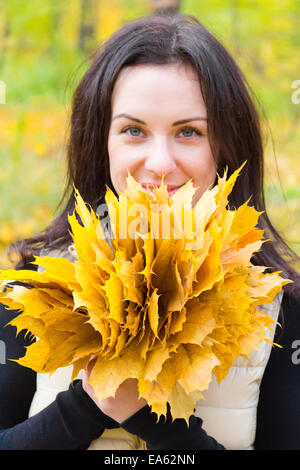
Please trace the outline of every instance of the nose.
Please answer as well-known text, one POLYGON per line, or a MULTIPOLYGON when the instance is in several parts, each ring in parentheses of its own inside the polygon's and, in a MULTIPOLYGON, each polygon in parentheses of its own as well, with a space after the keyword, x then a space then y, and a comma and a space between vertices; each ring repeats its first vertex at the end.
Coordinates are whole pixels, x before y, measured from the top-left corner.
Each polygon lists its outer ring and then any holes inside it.
POLYGON ((150 149, 145 161, 145 169, 157 177, 162 178, 163 174, 165 176, 168 174, 173 172, 176 168, 176 163, 172 154, 170 147, 166 138, 160 135, 153 143, 153 145, 150 149))

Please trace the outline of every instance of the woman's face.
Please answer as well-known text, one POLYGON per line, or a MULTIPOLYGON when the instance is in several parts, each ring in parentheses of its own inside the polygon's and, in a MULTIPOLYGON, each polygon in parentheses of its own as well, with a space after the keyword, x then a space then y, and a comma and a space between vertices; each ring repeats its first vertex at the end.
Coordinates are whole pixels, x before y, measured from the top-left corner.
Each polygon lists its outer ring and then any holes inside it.
POLYGON ((118 195, 126 188, 127 168, 138 183, 152 183, 160 186, 163 175, 165 184, 170 185, 169 194, 173 194, 171 186, 179 187, 191 179, 196 190, 193 201, 193 206, 208 187, 214 183, 216 175, 216 163, 213 157, 207 134, 206 108, 203 100, 197 75, 192 67, 180 64, 162 65, 151 65, 147 64, 122 68, 112 94, 112 118, 109 131, 108 148, 111 180, 118 195))

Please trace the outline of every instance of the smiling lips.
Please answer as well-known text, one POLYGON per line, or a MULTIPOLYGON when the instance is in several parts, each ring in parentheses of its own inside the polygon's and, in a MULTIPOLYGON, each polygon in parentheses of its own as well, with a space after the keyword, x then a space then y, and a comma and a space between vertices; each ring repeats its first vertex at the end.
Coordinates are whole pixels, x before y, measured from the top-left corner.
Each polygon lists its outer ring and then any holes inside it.
MULTIPOLYGON (((173 185, 167 185, 166 184, 169 195, 169 196, 176 192, 182 185, 177 185, 179 186, 173 185)), ((160 185, 156 185, 152 183, 141 183, 142 187, 148 190, 154 191, 154 187, 160 185)))

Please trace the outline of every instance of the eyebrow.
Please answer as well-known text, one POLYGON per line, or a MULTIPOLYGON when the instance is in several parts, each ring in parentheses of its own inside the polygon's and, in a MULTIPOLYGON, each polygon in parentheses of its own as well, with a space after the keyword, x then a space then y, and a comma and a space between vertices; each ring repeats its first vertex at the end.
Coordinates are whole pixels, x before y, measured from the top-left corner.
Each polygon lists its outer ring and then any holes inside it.
MULTIPOLYGON (((207 118, 202 116, 197 116, 195 117, 194 117, 177 121, 172 124, 172 126, 174 126, 192 121, 199 120, 207 121, 207 118)), ((115 116, 114 116, 113 120, 124 117, 137 122, 141 124, 145 125, 147 124, 143 121, 139 119, 129 115, 125 113, 122 113, 115 116)))

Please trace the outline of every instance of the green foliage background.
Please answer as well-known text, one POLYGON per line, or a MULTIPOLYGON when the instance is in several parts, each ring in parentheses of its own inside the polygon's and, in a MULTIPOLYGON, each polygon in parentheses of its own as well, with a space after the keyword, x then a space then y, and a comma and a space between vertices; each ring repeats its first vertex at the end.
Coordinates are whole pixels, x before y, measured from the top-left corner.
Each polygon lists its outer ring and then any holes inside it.
MULTIPOLYGON (((93 50, 115 30, 130 20, 152 12, 154 2, 143 0, 25 0, 0 0, 0 80, 6 84, 5 104, 0 104, 0 268, 11 266, 5 250, 12 241, 24 238, 46 227, 55 214, 65 181, 64 166, 64 148, 72 92, 89 64, 83 62, 89 53, 93 50)), ((292 103, 293 83, 300 78, 299 54, 300 38, 299 24, 300 16, 300 0, 275 2, 270 0, 231 0, 217 1, 181 0, 180 12, 196 16, 230 51, 247 78, 249 85, 256 94, 265 130, 266 152, 266 197, 270 216, 274 224, 285 237, 296 252, 300 255, 300 221, 300 168, 299 161, 300 135, 300 104, 292 103)))

